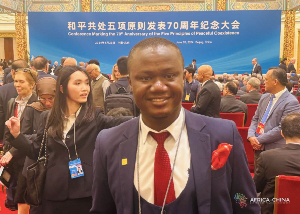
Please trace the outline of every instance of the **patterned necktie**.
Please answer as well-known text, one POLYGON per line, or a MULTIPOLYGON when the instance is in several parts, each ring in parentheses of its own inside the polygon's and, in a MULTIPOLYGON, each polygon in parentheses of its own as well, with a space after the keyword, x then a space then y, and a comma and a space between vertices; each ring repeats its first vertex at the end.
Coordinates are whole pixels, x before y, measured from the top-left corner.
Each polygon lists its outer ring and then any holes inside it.
MULTIPOLYGON (((168 132, 156 133, 150 132, 150 134, 156 141, 158 145, 157 146, 155 154, 154 173, 154 204, 158 206, 162 206, 167 189, 172 170, 171 169, 170 161, 169 156, 167 152, 164 147, 164 143, 166 139, 171 134, 168 132)), ((173 179, 172 177, 166 200, 166 204, 170 203, 176 199, 175 194, 173 179)))
MULTIPOLYGON (((270 99, 269 105, 268 106, 261 121, 261 122, 263 125, 266 121, 270 112, 273 101, 273 100, 275 97, 275 95, 272 95, 270 99)), ((255 133, 256 137, 260 135, 257 133, 255 133)))

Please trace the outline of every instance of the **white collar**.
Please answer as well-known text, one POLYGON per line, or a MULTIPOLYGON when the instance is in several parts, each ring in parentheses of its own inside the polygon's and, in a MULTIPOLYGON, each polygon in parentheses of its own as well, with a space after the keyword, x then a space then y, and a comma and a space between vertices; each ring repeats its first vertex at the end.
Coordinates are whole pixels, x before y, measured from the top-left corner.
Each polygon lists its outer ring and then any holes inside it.
POLYGON ((161 133, 167 131, 169 132, 172 137, 176 140, 179 138, 181 131, 182 127, 183 117, 184 111, 182 107, 179 115, 175 121, 168 127, 167 128, 162 130, 159 132, 156 131, 145 125, 142 119, 142 113, 140 116, 140 121, 142 133, 141 137, 141 141, 144 145, 146 142, 146 140, 150 131, 156 133, 161 133))
POLYGON ((32 94, 32 92, 29 96, 22 98, 21 99, 19 95, 15 98, 15 102, 19 104, 27 103, 30 98, 31 98, 32 94))
POLYGON ((284 89, 280 91, 275 94, 274 94, 276 99, 277 99, 287 90, 285 87, 284 89))
POLYGON ((100 75, 94 80, 96 81, 100 79, 103 75, 100 73, 100 75))

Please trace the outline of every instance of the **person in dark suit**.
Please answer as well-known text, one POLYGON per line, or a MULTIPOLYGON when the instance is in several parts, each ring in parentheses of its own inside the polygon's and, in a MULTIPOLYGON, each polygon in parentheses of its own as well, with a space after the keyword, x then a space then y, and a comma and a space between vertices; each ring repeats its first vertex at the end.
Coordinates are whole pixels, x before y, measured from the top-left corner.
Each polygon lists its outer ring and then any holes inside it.
MULTIPOLYGON (((300 113, 292 113, 283 118, 281 125, 281 133, 287 144, 282 148, 273 149, 265 152, 261 153, 257 161, 257 168, 254 175, 254 180, 256 187, 257 192, 260 193, 260 198, 269 198, 270 202, 274 198, 275 182, 275 177, 279 175, 300 176, 300 125, 300 113)), ((261 214, 273 214, 274 203, 261 203, 261 214)))
POLYGON ((61 63, 58 67, 57 65, 54 71, 54 75, 58 76, 60 71, 63 67, 64 61, 68 58, 66 57, 62 57, 61 59, 61 63))
POLYGON ((11 133, 10 142, 12 146, 23 152, 29 157, 33 159, 37 159, 45 128, 47 131, 47 144, 48 164, 43 193, 43 200, 42 202, 43 214, 55 214, 60 213, 69 214, 73 213, 88 214, 92 204, 91 191, 92 186, 93 152, 95 145, 96 135, 103 129, 113 127, 131 118, 131 117, 114 118, 101 113, 100 109, 94 109, 93 105, 89 75, 83 69, 77 66, 66 66, 61 71, 61 75, 57 83, 54 104, 50 112, 46 111, 41 114, 40 126, 37 132, 37 136, 32 144, 23 134, 20 134, 20 121, 16 118, 11 118, 5 122, 11 133), (72 165, 74 160, 80 161, 84 174, 74 178, 69 169, 69 164, 72 165))
POLYGON ((34 71, 35 69, 38 73, 38 79, 40 79, 44 77, 51 77, 55 79, 57 79, 57 76, 49 74, 48 73, 48 67, 49 69, 48 61, 45 57, 41 56, 38 56, 33 59, 33 65, 34 71))
POLYGON ((260 80, 254 77, 252 77, 247 83, 247 89, 248 93, 241 96, 240 97, 240 101, 244 102, 246 104, 258 104, 259 101, 262 95, 262 94, 258 92, 258 91, 260 87, 260 80))
POLYGON ((97 137, 94 154, 94 170, 92 194, 93 202, 91 213, 128 214, 139 213, 139 207, 141 213, 185 213, 189 214, 200 213, 214 214, 225 213, 259 213, 259 205, 248 203, 251 197, 256 197, 255 188, 247 167, 247 161, 242 141, 233 122, 204 116, 192 113, 183 109, 181 103, 183 91, 184 67, 184 61, 178 46, 164 38, 152 37, 141 41, 132 48, 128 57, 129 80, 136 103, 141 111, 141 116, 111 129, 101 131, 97 137), (223 142, 234 145, 224 166, 216 170, 211 169, 212 152, 223 142), (171 162, 175 168, 171 177, 171 162), (237 193, 244 194, 243 200, 237 193), (166 203, 162 201, 167 196, 166 203), (176 149, 178 158, 175 157, 176 149), (169 180, 171 181, 167 191, 169 180), (218 126, 218 132, 215 131, 218 126))
POLYGON ((257 63, 257 59, 255 57, 252 61, 253 67, 251 74, 251 75, 256 74, 261 74, 262 76, 262 69, 260 65, 260 64, 257 63))
POLYGON ((289 93, 285 87, 288 81, 286 72, 282 69, 277 67, 272 67, 267 73, 265 79, 265 89, 267 93, 263 95, 259 101, 257 109, 252 119, 251 124, 248 131, 248 137, 247 137, 255 151, 255 167, 256 165, 257 159, 260 153, 267 150, 284 147, 285 145, 285 141, 281 135, 280 131, 281 121, 287 114, 296 112, 297 114, 300 110, 299 101, 293 95, 289 93))
POLYGON ((204 65, 198 68, 198 80, 201 84, 202 82, 202 87, 197 97, 196 101, 196 105, 192 107, 190 111, 196 113, 212 117, 219 118, 220 109, 221 95, 219 87, 211 80, 212 70, 211 66, 208 65, 204 65))
POLYGON ((294 59, 293 57, 290 61, 290 62, 287 69, 287 73, 289 73, 294 70, 296 71, 295 67, 294 66, 294 65, 296 61, 295 57, 294 59))
POLYGON ((245 115, 244 123, 246 123, 247 115, 247 105, 241 101, 235 98, 238 88, 236 84, 232 81, 227 83, 224 86, 223 93, 223 97, 221 100, 220 109, 220 113, 244 113, 245 115))
POLYGON ((194 71, 195 73, 197 71, 197 67, 195 63, 196 63, 196 59, 193 59, 191 65, 190 63, 188 67, 191 67, 194 71))
POLYGON ((283 58, 278 67, 286 71, 287 73, 287 68, 286 64, 287 58, 283 58))
POLYGON ((8 60, 8 67, 4 69, 4 70, 3 85, 14 81, 11 81, 11 77, 8 78, 10 79, 6 79, 8 74, 12 73, 11 72, 11 66, 13 62, 12 60, 8 60))
POLYGON ((236 84, 237 88, 237 94, 236 92, 235 97, 239 97, 247 93, 243 91, 238 88, 239 86, 239 81, 238 80, 234 80, 232 81, 236 84))

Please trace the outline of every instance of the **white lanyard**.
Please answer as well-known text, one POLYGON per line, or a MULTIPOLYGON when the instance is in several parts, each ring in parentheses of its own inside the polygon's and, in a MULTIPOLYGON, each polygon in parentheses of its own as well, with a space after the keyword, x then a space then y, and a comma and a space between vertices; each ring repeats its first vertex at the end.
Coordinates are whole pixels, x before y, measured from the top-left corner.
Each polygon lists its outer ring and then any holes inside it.
MULTIPOLYGON (((172 171, 170 177, 168 184, 168 185, 164 199, 163 205, 162 207, 161 214, 163 214, 165 204, 167 196, 169 189, 173 176, 176 160, 179 146, 180 142, 180 139, 184 128, 185 120, 185 114, 183 111, 183 118, 181 131, 178 139, 177 140, 175 144, 178 143, 176 150, 175 157, 174 159, 172 171)), ((138 138, 138 142, 137 159, 137 174, 138 188, 139 206, 139 214, 143 213, 141 211, 140 190, 139 173, 139 151, 140 137, 140 133, 139 133, 138 138)), ((141 131, 141 124, 139 121, 139 132, 142 132, 141 131)), ((182 112, 182 109, 181 110, 182 112)))

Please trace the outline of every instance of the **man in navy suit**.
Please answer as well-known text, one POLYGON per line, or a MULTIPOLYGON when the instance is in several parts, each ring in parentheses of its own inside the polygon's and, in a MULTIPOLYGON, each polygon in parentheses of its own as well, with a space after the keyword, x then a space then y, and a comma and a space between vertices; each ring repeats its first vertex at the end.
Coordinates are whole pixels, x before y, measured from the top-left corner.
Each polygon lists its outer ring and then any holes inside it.
POLYGON ((256 197, 255 186, 248 169, 248 165, 242 141, 235 125, 232 121, 212 118, 196 114, 183 110, 181 103, 183 93, 184 67, 184 61, 178 46, 163 38, 153 37, 141 41, 131 49, 128 58, 129 82, 137 105, 141 111, 141 116, 116 127, 101 131, 96 140, 93 162, 94 177, 92 193, 93 201, 91 213, 128 214, 139 213, 160 214, 163 208, 164 213, 210 214, 231 213, 260 213, 259 204, 250 204, 250 199, 256 197), (222 142, 233 146, 229 156, 224 161, 224 166, 212 171, 212 153, 222 142))
POLYGON ((33 65, 34 71, 35 69, 38 73, 38 79, 40 79, 44 77, 51 77, 55 79, 57 79, 57 76, 49 74, 48 75, 48 70, 49 66, 48 61, 44 56, 38 56, 33 59, 33 65))
POLYGON ((255 165, 256 167, 258 157, 261 152, 272 149, 284 147, 286 143, 284 139, 281 134, 281 121, 287 114, 292 113, 298 113, 300 110, 299 101, 286 89, 286 85, 288 82, 286 73, 282 68, 274 67, 270 68, 266 75, 265 80, 265 89, 267 93, 262 96, 259 101, 257 109, 252 119, 251 124, 249 128, 248 135, 248 139, 252 146, 255 151, 255 165))

